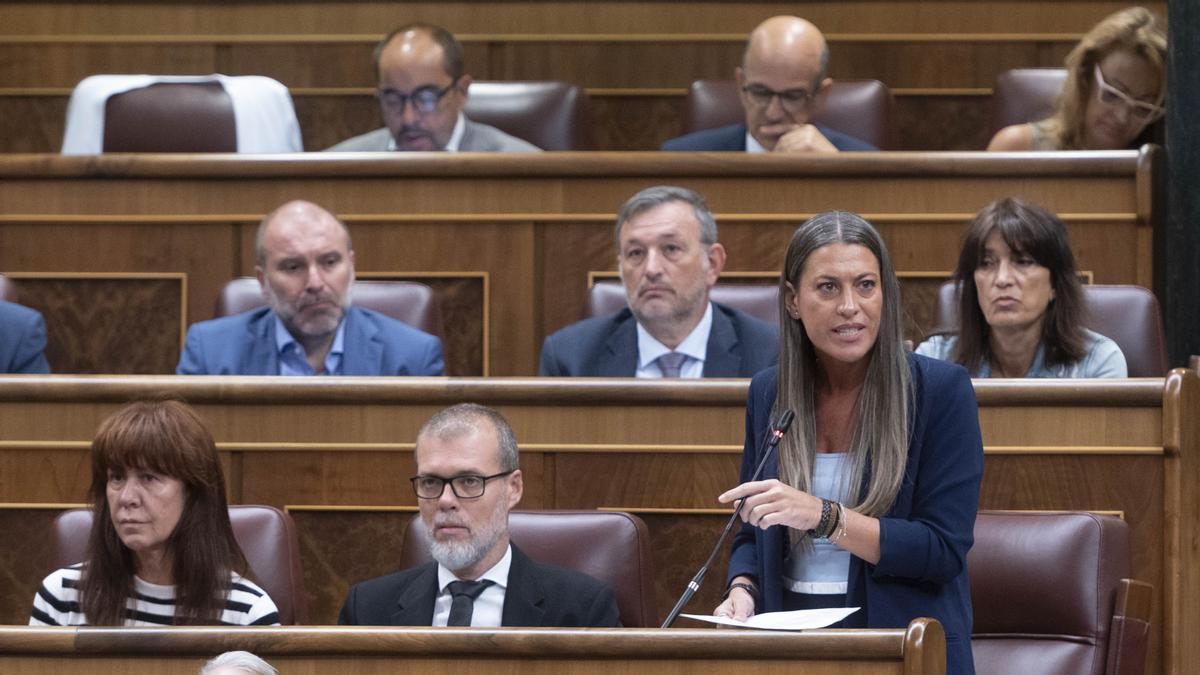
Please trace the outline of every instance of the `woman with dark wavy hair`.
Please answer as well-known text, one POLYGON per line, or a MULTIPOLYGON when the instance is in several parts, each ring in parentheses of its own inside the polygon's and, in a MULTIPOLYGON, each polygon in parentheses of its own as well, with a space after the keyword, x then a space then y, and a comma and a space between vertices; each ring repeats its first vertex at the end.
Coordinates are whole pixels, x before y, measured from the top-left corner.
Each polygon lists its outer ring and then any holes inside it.
POLYGON ((917 347, 917 353, 963 365, 975 377, 1087 378, 1127 376, 1127 364, 1120 349, 1113 340, 1085 328, 1086 313, 1076 264, 1063 223, 1051 213, 1035 205, 1007 197, 990 204, 980 211, 968 226, 954 278, 959 288, 959 329, 950 335, 935 335, 917 347))
POLYGON ((1013 125, 998 131, 986 149, 996 151, 1105 150, 1135 148, 1152 140, 1146 132, 1148 127, 1163 116, 1166 91, 1167 36, 1164 24, 1158 15, 1143 7, 1130 7, 1108 16, 1090 30, 1066 58, 1067 78, 1052 116, 1034 123, 1013 125))
POLYGON ((234 537, 226 503, 223 473, 213 438, 196 413, 180 401, 166 400, 130 403, 103 421, 91 446, 92 476, 90 492, 93 517, 85 561, 50 573, 36 595, 29 625, 157 626, 174 625, 279 625, 277 606, 261 588, 244 577, 248 564, 234 537))
POLYGON ((829 212, 814 216, 796 231, 787 250, 780 286, 780 354, 778 367, 759 372, 751 382, 747 407, 745 447, 739 486, 719 496, 724 504, 746 497, 739 514, 745 522, 733 542, 726 597, 713 613, 743 620, 757 612, 834 607, 858 607, 842 624, 846 627, 901 628, 917 617, 936 617, 946 630, 948 673, 973 673, 971 645, 972 612, 965 556, 972 544, 983 462, 977 407, 970 378, 963 368, 905 352, 899 282, 881 237, 869 223, 853 213, 829 212), (752 481, 769 422, 787 409, 797 414, 795 424, 766 462, 762 479, 752 481))

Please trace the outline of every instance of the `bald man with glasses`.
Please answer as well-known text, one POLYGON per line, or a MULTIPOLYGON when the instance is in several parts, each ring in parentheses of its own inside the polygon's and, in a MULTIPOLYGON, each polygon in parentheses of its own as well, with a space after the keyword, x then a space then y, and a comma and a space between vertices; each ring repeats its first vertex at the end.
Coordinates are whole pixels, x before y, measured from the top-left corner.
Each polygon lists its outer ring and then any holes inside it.
POLYGON ((416 446, 417 475, 410 479, 435 562, 357 584, 350 591, 338 618, 341 625, 520 627, 609 627, 618 625, 618 607, 611 587, 583 573, 535 562, 508 541, 508 513, 522 497, 523 483, 515 437, 507 421, 495 410, 475 404, 460 404, 439 412, 419 430, 416 446))
POLYGON ((344 141, 328 149, 332 151, 388 151, 537 152, 540 148, 491 126, 472 121, 464 114, 471 78, 465 71, 462 46, 451 33, 440 27, 428 24, 414 23, 395 29, 376 46, 374 57, 378 84, 376 93, 385 127, 344 141))
POLYGON ((700 131, 667 141, 661 148, 666 151, 705 151, 834 153, 841 151, 872 151, 878 149, 862 140, 810 123, 811 119, 819 109, 833 82, 826 75, 829 53, 825 38, 817 27, 804 19, 792 16, 775 16, 761 23, 750 35, 741 66, 734 71, 740 99, 745 112, 745 123, 700 131))

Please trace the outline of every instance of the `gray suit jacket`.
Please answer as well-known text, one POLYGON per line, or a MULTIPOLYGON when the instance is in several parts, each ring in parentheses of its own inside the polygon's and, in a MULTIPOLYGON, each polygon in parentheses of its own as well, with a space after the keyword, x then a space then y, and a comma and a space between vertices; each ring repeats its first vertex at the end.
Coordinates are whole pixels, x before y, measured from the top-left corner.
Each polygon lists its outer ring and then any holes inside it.
MULTIPOLYGON (((540 149, 524 140, 508 134, 494 127, 464 118, 464 131, 459 150, 463 152, 539 152, 540 149)), ((391 137, 389 129, 385 127, 343 141, 327 149, 327 151, 368 152, 387 151, 391 137)))

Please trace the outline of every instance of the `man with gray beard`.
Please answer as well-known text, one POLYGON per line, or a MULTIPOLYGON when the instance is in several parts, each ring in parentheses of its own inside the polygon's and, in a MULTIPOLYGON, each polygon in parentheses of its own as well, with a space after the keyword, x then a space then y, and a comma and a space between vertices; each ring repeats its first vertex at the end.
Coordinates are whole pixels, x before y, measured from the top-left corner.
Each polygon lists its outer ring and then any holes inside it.
POLYGON ((625 203, 618 214, 615 235, 618 268, 629 306, 612 315, 587 319, 570 325, 547 337, 542 348, 539 370, 540 375, 656 378, 749 377, 777 362, 778 328, 733 308, 709 301, 709 292, 718 279, 727 259, 724 247, 717 241, 717 225, 703 198, 692 190, 670 186, 657 186, 642 190, 625 203))
POLYGON ((177 366, 177 374, 238 375, 336 375, 359 376, 405 375, 430 376, 443 375, 444 366, 440 339, 375 311, 351 305, 351 290, 355 277, 355 257, 348 229, 332 213, 311 202, 296 199, 282 205, 263 218, 256 235, 256 272, 266 306, 236 315, 195 323, 188 331, 185 346, 177 366))
POLYGON ((411 479, 434 562, 357 584, 351 589, 338 617, 341 625, 463 626, 488 627, 605 627, 618 625, 618 609, 612 589, 602 582, 577 571, 536 563, 508 541, 508 513, 522 497, 523 483, 515 437, 507 421, 495 410, 475 404, 461 404, 442 410, 421 427, 416 444, 417 475, 411 479))

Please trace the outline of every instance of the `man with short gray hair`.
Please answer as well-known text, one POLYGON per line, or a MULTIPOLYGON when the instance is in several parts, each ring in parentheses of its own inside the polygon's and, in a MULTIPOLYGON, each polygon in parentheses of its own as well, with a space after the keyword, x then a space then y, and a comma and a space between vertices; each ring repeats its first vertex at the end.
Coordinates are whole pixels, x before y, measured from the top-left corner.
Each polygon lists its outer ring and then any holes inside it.
POLYGON ((692 190, 673 186, 657 186, 642 190, 625 203, 618 214, 615 235, 618 266, 629 306, 613 315, 587 319, 565 327, 545 339, 538 373, 551 376, 656 377, 747 377, 777 362, 778 329, 741 311, 709 301, 709 293, 724 267, 727 254, 717 239, 717 225, 703 198, 692 190))
POLYGON ((418 474, 411 479, 434 562, 357 584, 351 589, 339 614, 340 625, 579 627, 605 627, 618 625, 618 607, 611 587, 583 573, 535 562, 509 541, 508 515, 524 493, 516 439, 506 419, 493 409, 468 402, 445 409, 426 422, 418 433, 415 454, 418 474))
POLYGON ((199 675, 278 675, 278 670, 261 658, 249 652, 243 651, 229 651, 221 654, 207 662, 199 671, 199 675))

